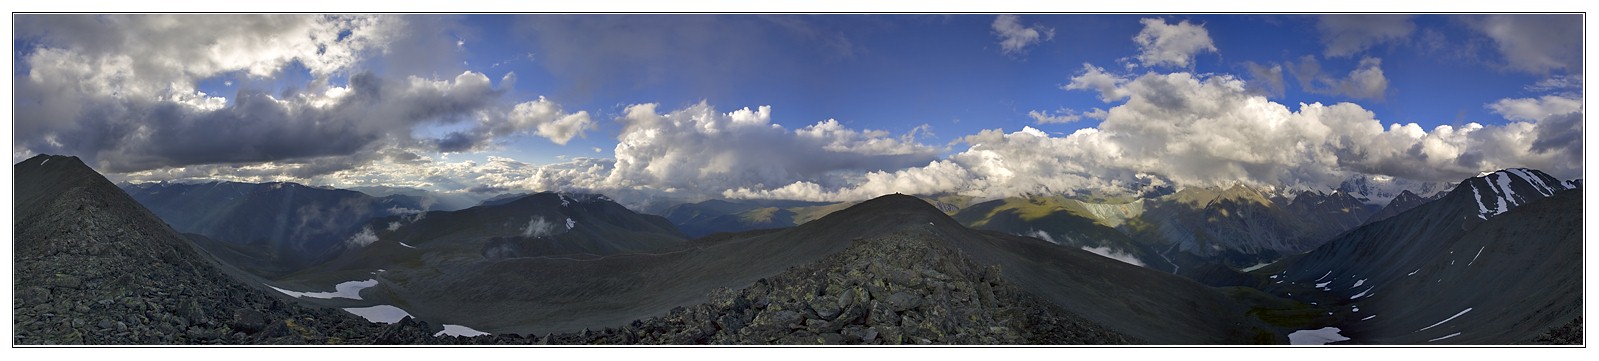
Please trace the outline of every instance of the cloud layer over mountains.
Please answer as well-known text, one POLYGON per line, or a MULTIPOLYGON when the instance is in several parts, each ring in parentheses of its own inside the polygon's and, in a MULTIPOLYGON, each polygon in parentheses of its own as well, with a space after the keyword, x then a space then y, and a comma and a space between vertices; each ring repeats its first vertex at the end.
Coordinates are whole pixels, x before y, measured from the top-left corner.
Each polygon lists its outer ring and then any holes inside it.
MULTIPOLYGON (((927 143, 932 127, 924 124, 905 133, 853 128, 836 119, 782 119, 770 106, 697 103, 670 110, 654 103, 624 105, 614 117, 564 107, 549 98, 514 99, 515 74, 495 80, 452 57, 465 35, 457 18, 428 16, 200 15, 65 15, 18 17, 18 40, 37 45, 34 52, 19 55, 13 159, 47 152, 79 155, 101 170, 126 180, 223 179, 250 181, 284 180, 340 186, 385 185, 454 190, 576 190, 703 197, 857 200, 888 193, 959 193, 987 197, 1033 192, 1129 193, 1151 185, 1227 185, 1235 182, 1324 189, 1361 173, 1428 181, 1453 181, 1504 166, 1538 168, 1563 179, 1581 176, 1582 96, 1580 86, 1544 86, 1538 94, 1480 105, 1510 121, 1502 125, 1462 124, 1430 127, 1384 119, 1357 103, 1284 103, 1273 99, 1284 93, 1283 67, 1296 77, 1303 91, 1382 101, 1389 85, 1382 59, 1361 54, 1370 48, 1404 42, 1419 33, 1409 17, 1324 17, 1317 23, 1326 56, 1359 59, 1358 67, 1339 77, 1320 70, 1314 55, 1286 64, 1247 64, 1248 77, 1191 71, 1196 62, 1213 61, 1220 50, 1201 22, 1141 19, 1142 31, 1125 36, 1137 51, 1126 56, 1125 65, 1063 64, 1073 76, 1060 80, 1064 91, 1097 95, 1106 109, 1032 112, 1037 123, 1099 122, 1069 134, 1052 134, 1030 127, 948 135, 949 144, 927 143), (610 157, 565 157, 563 162, 539 166, 492 154, 487 161, 448 161, 449 154, 491 151, 509 137, 536 136, 558 145, 589 137, 603 122, 620 126, 610 157), (199 83, 232 74, 256 83, 228 96, 199 92, 199 83)), ((1574 71, 1580 85, 1580 56, 1534 35, 1572 30, 1527 18, 1487 16, 1466 21, 1494 41, 1508 71, 1574 71)), ((1053 38, 1055 30, 1013 15, 995 17, 990 29, 1003 53, 1016 56, 1053 38)))

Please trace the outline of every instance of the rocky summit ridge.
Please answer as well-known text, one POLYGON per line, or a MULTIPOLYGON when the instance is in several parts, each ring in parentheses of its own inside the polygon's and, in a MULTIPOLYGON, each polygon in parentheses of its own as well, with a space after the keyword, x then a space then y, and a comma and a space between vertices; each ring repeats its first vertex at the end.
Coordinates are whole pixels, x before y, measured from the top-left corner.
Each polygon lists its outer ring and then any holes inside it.
POLYGON ((19 345, 88 344, 333 344, 377 342, 380 334, 427 334, 427 328, 395 328, 374 324, 335 309, 311 309, 236 281, 154 215, 75 157, 41 155, 16 164, 16 208, 13 301, 13 343, 19 345))

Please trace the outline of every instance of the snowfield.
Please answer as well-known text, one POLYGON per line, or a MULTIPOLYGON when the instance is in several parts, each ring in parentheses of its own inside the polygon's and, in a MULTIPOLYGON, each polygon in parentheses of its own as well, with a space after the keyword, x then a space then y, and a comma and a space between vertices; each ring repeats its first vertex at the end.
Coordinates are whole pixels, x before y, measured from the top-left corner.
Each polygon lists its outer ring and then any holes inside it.
POLYGON ((1324 345, 1331 342, 1346 341, 1351 339, 1340 334, 1341 329, 1334 327, 1324 327, 1324 328, 1313 330, 1300 330, 1289 334, 1290 344, 1297 345, 1324 345))
POLYGON ((435 337, 447 335, 452 336, 472 337, 475 336, 489 335, 489 333, 475 330, 465 326, 448 324, 443 324, 444 330, 434 334, 435 337))
POLYGON ((312 298, 323 299, 342 298, 356 300, 361 300, 359 293, 361 290, 372 287, 377 285, 378 281, 373 279, 362 281, 350 281, 341 283, 335 286, 335 291, 331 292, 304 292, 292 291, 270 286, 271 288, 291 297, 302 298, 312 298))
POLYGON ((343 308, 344 311, 360 316, 366 319, 370 322, 381 323, 395 323, 406 317, 411 316, 408 312, 395 306, 385 305, 355 308, 343 308))

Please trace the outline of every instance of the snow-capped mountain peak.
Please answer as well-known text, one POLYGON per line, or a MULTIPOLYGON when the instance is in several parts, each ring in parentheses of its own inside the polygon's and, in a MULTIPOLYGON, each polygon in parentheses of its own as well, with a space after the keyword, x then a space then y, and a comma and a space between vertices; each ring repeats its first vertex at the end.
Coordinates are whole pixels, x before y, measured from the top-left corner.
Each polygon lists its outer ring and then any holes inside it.
POLYGON ((1555 192, 1571 188, 1571 182, 1563 182, 1549 175, 1537 170, 1522 168, 1510 168, 1492 172, 1487 172, 1480 176, 1468 179, 1462 187, 1469 187, 1475 200, 1477 201, 1479 218, 1486 219, 1507 212, 1511 209, 1535 200, 1553 196, 1555 192))
POLYGON ((1347 193, 1366 204, 1376 206, 1382 206, 1391 203, 1393 199, 1407 190, 1423 198, 1432 196, 1440 192, 1450 189, 1454 184, 1419 181, 1382 175, 1374 175, 1360 174, 1349 178, 1340 184, 1336 190, 1347 193))

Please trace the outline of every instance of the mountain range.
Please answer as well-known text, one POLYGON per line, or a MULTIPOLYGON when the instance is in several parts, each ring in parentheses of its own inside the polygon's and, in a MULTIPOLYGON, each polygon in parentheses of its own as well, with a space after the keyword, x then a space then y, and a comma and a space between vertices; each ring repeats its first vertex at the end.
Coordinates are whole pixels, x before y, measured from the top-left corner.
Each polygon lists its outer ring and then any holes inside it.
POLYGON ((409 196, 399 195, 376 197, 355 191, 315 187, 281 182, 255 184, 231 182, 211 182, 207 183, 158 183, 124 184, 121 189, 180 232, 196 234, 235 246, 254 248, 289 269, 296 269, 326 261, 336 255, 335 247, 360 230, 360 224, 372 218, 400 214, 413 214, 424 211, 423 201, 409 196))
POLYGON ((430 210, 410 195, 383 196, 281 183, 148 184, 115 186, 74 157, 40 155, 16 164, 16 341, 21 344, 397 343, 434 344, 1274 344, 1334 341, 1357 344, 1458 344, 1581 343, 1581 181, 1562 181, 1531 169, 1509 169, 1463 180, 1448 191, 1396 192, 1380 207, 1366 194, 1343 191, 1272 192, 1241 185, 1224 188, 1185 188, 1144 199, 1086 200, 1044 194, 983 201, 968 197, 888 195, 861 202, 713 201, 672 206, 664 217, 638 213, 600 194, 548 192, 504 197, 467 208, 430 210))

